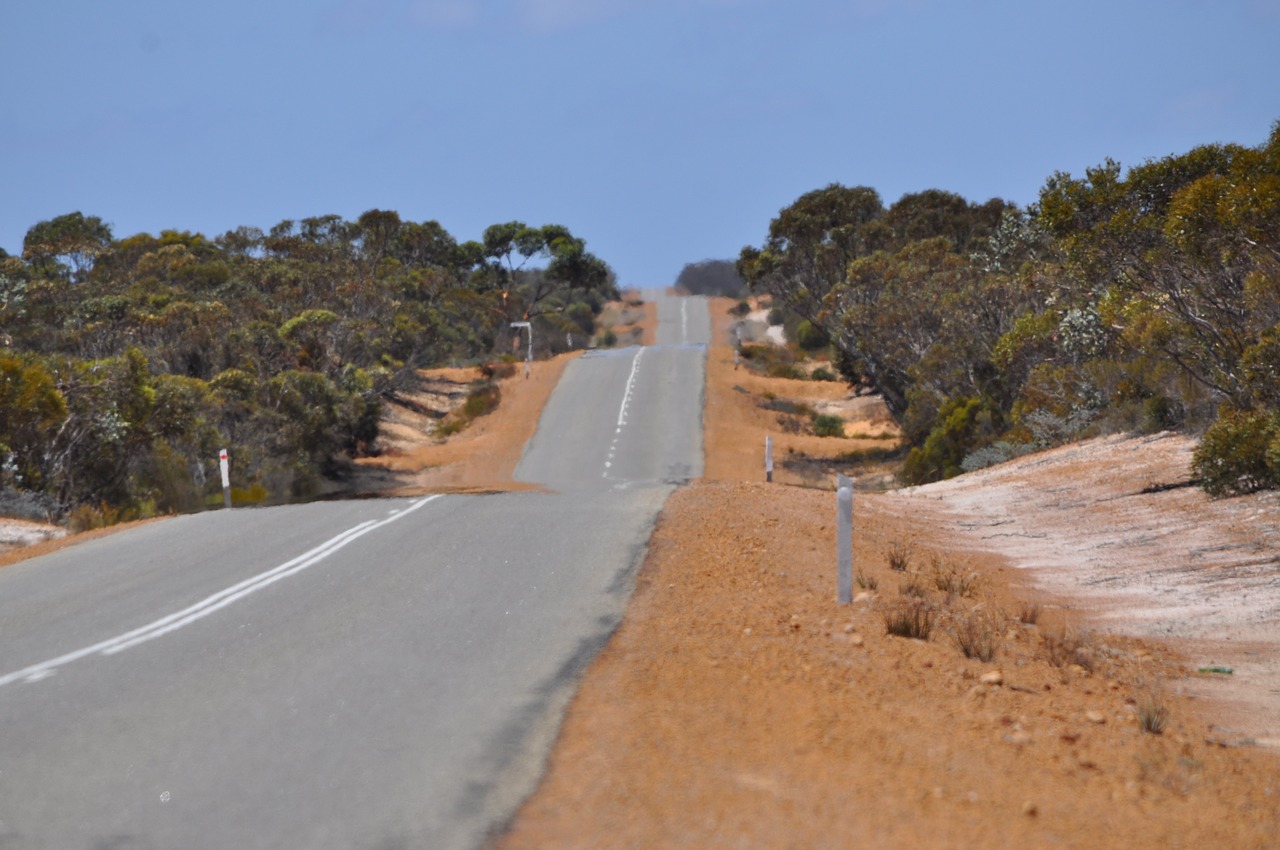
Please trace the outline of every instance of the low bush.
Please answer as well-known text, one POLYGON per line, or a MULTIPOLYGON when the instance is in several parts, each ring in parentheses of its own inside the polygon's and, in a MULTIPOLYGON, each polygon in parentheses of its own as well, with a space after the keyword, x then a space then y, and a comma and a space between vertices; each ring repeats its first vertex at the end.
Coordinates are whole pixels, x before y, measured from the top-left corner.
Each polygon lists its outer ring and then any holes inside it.
POLYGON ((462 415, 468 419, 474 419, 489 414, 498 407, 501 397, 501 391, 496 384, 485 382, 469 393, 461 409, 462 415))
POLYGON ((813 431, 816 436, 823 437, 844 437, 844 421, 841 417, 831 414, 816 414, 813 420, 813 431))
POLYGON ((1248 411, 1224 410, 1217 421, 1208 429, 1193 456, 1192 468, 1202 487, 1211 496, 1237 495, 1280 486, 1280 413, 1269 411, 1248 411))

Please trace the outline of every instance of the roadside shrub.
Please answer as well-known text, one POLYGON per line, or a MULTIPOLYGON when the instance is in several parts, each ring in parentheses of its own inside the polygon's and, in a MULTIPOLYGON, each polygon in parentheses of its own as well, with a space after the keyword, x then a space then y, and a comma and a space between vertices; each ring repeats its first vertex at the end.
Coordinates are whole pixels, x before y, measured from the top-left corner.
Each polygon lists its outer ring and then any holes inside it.
POLYGON ((1037 625, 1041 612, 1041 608, 1039 604, 1023 602, 1020 607, 1019 612, 1019 622, 1026 625, 1037 625))
POLYGON ((751 311, 750 304, 744 300, 740 300, 728 311, 730 315, 739 318, 747 316, 751 311))
POLYGON ((830 339, 822 328, 805 319, 798 324, 796 331, 796 343, 803 351, 816 351, 826 348, 830 343, 830 339))
POLYGON ((1151 433, 1179 428, 1185 422, 1185 408, 1181 401, 1175 400, 1163 395, 1159 395, 1143 400, 1143 418, 1142 427, 1144 432, 1151 433))
POLYGON ((866 574, 859 570, 856 572, 854 577, 856 586, 861 589, 873 591, 878 590, 878 580, 874 575, 866 574))
POLYGON ((887 557, 888 566, 892 570, 898 572, 906 572, 910 564, 910 551, 905 545, 899 542, 894 542, 890 547, 887 557))
POLYGON ((617 344, 617 337, 612 328, 605 328, 597 337, 597 347, 606 348, 610 348, 617 344))
POLYGON ((818 367, 811 372, 809 376, 810 380, 816 381, 833 382, 839 380, 838 376, 830 370, 825 367, 818 367))
POLYGON ((801 379, 805 377, 795 365, 794 355, 785 348, 763 344, 745 344, 738 349, 742 359, 753 371, 764 374, 769 377, 793 379, 801 379))
POLYGON ((768 324, 772 326, 784 325, 785 313, 783 309, 779 307, 773 307, 768 314, 768 324))
POLYGON ((813 424, 813 431, 816 436, 823 437, 844 437, 844 421, 841 417, 831 414, 819 414, 814 417, 813 424))
POLYGON ((1203 489, 1211 496, 1235 495, 1280 487, 1280 444, 1280 425, 1280 415, 1275 412, 1224 410, 1205 434, 1193 457, 1192 468, 1203 489))
POLYGON ((988 399, 971 397, 953 399, 943 406, 936 417, 934 426, 922 445, 911 450, 904 464, 902 478, 909 484, 922 484, 953 477, 963 471, 962 464, 966 456, 1003 428, 1003 416, 998 407, 988 399))
POLYGON ((498 407, 501 397, 501 392, 498 386, 492 383, 485 383, 470 392, 461 408, 462 415, 468 419, 474 419, 489 414, 498 407))
POLYGON ((496 380, 509 378, 514 376, 517 370, 516 363, 512 360, 501 360, 486 363, 480 367, 481 374, 488 380, 496 380))

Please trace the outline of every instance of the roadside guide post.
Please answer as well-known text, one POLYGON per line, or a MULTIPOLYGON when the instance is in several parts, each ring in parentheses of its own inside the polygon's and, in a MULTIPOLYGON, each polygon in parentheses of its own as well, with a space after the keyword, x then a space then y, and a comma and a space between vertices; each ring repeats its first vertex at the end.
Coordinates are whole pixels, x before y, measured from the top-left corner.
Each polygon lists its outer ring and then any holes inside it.
POLYGON ((773 460, 772 437, 767 434, 765 444, 765 461, 766 481, 772 484, 773 478, 773 460))
POLYGON ((227 449, 220 449, 219 458, 219 462, 224 499, 224 507, 230 509, 232 506, 229 473, 229 462, 227 449))
POLYGON ((531 323, 527 321, 521 322, 511 322, 510 326, 517 329, 517 337, 519 329, 526 329, 528 337, 527 354, 525 364, 525 377, 529 379, 532 359, 532 330, 531 323))
POLYGON ((853 573, 852 568, 853 516, 853 488, 851 479, 843 475, 837 475, 837 517, 838 591, 838 604, 848 604, 852 602, 853 573))

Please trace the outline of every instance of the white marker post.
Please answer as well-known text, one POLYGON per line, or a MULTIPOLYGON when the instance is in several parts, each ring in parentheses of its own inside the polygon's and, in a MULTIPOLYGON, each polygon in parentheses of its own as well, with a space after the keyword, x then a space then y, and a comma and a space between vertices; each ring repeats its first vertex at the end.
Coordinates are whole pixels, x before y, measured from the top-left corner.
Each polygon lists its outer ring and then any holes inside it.
POLYGON ((224 506, 229 509, 232 507, 229 472, 229 462, 227 449, 220 449, 219 458, 219 462, 224 499, 224 506))
POLYGON ((767 434, 765 445, 765 461, 766 481, 771 484, 773 480, 773 456, 772 437, 767 434))
POLYGON ((837 475, 837 515, 838 595, 838 604, 848 604, 852 602, 853 571, 852 566, 853 518, 853 491, 852 480, 843 475, 837 475))

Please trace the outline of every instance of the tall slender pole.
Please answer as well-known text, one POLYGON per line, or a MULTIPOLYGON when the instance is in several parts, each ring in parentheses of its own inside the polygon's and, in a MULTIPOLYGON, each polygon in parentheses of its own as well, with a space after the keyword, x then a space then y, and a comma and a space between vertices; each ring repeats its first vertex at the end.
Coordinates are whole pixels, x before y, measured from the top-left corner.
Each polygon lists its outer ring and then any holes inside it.
POLYGON ((853 490, 851 478, 841 475, 837 475, 837 515, 838 595, 838 604, 848 604, 852 602, 853 573, 852 567, 853 519, 853 490))

